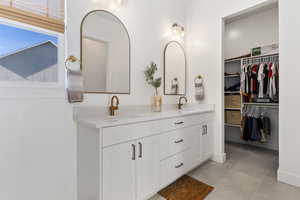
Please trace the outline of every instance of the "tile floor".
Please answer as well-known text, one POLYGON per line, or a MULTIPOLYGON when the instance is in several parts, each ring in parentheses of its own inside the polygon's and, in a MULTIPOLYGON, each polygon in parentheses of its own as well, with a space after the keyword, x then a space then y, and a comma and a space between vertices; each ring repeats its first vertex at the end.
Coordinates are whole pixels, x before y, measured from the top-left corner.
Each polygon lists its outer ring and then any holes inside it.
MULTIPOLYGON (((300 189, 286 184, 280 183, 276 181, 276 173, 278 166, 278 156, 275 152, 245 145, 231 144, 226 144, 227 161, 223 164, 221 164, 209 161, 199 167, 190 173, 189 175, 203 182, 215 187, 215 189, 205 200, 300 200, 300 189)), ((151 200, 163 200, 165 199, 155 195, 151 200)))

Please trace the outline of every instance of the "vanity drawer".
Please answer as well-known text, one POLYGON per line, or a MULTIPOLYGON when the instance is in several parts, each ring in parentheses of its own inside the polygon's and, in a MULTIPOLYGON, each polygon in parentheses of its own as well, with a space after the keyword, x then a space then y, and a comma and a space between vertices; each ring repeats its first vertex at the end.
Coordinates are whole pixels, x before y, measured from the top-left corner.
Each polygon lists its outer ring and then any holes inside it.
POLYGON ((114 127, 102 128, 102 147, 106 147, 111 145, 125 142, 153 135, 164 133, 166 132, 183 128, 199 124, 204 121, 212 117, 212 113, 205 113, 203 114, 186 116, 182 117, 151 121, 119 126, 114 127))
POLYGON ((161 187, 164 187, 168 185, 189 171, 191 167, 191 150, 187 150, 183 152, 167 159, 163 161, 161 161, 160 166, 160 183, 161 187))
POLYGON ((201 129, 199 126, 194 126, 190 127, 179 129, 160 135, 160 160, 162 160, 185 150, 186 149, 191 148, 196 149, 198 148, 194 146, 199 145, 198 149, 200 149, 200 145, 201 129))
POLYGON ((210 119, 213 119, 214 115, 213 113, 205 113, 201 114, 195 115, 190 115, 182 117, 174 118, 172 124, 172 130, 180 128, 188 127, 200 124, 202 122, 206 121, 210 119))

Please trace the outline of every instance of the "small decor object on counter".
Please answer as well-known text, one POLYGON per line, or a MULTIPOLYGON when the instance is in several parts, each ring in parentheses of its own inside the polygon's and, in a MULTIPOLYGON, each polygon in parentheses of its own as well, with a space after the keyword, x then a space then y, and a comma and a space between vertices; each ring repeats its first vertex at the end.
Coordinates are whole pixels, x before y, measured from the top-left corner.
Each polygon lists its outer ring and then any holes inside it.
POLYGON ((80 61, 74 56, 70 56, 66 59, 65 64, 67 76, 67 87, 66 87, 68 99, 69 103, 72 103, 83 102, 83 92, 84 94, 83 81, 82 73, 79 66, 78 68, 80 70, 71 70, 68 64, 70 63, 74 64, 76 63, 79 65, 80 61))
POLYGON ((200 75, 196 77, 194 81, 195 85, 195 97, 197 101, 199 101, 203 100, 204 96, 204 90, 203 81, 203 77, 200 75))
POLYGON ((152 111, 156 112, 160 112, 161 111, 162 103, 162 96, 159 95, 159 93, 158 89, 161 85, 162 77, 156 78, 154 76, 157 70, 157 65, 153 62, 151 62, 150 67, 149 65, 145 71, 144 71, 146 82, 150 85, 155 88, 155 94, 151 99, 151 107, 152 111))

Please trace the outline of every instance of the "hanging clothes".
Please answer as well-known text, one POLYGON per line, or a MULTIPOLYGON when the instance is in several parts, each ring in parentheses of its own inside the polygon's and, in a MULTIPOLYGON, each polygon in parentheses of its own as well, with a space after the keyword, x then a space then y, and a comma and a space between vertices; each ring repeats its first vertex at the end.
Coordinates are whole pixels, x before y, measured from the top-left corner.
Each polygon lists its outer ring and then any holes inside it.
POLYGON ((258 141, 263 143, 267 142, 267 135, 269 135, 271 134, 270 129, 270 122, 269 118, 265 117, 243 116, 242 123, 242 134, 241 138, 245 141, 251 141, 253 142, 258 141))
POLYGON ((246 94, 246 69, 247 65, 243 65, 241 69, 241 83, 240 88, 241 94, 244 94, 242 95, 246 94))
POLYGON ((265 75, 264 71, 265 67, 265 64, 260 64, 259 68, 258 73, 257 79, 259 83, 259 92, 258 96, 259 98, 263 98, 264 96, 264 83, 265 75))
POLYGON ((258 70, 258 65, 255 64, 251 66, 251 93, 254 97, 254 95, 258 94, 258 85, 257 78, 258 72, 257 74, 258 70))
POLYGON ((263 93, 265 97, 267 96, 268 88, 268 75, 269 71, 268 68, 268 64, 264 64, 264 76, 263 89, 263 93))
POLYGON ((275 99, 277 92, 276 84, 276 80, 274 79, 276 79, 277 71, 276 67, 274 63, 272 63, 271 65, 270 63, 269 79, 269 96, 271 99, 275 99))
POLYGON ((279 81, 278 70, 276 63, 260 63, 258 64, 244 64, 241 68, 241 93, 244 98, 244 102, 255 102, 259 99, 263 99, 267 102, 278 102, 278 92, 279 90, 278 85, 279 81))

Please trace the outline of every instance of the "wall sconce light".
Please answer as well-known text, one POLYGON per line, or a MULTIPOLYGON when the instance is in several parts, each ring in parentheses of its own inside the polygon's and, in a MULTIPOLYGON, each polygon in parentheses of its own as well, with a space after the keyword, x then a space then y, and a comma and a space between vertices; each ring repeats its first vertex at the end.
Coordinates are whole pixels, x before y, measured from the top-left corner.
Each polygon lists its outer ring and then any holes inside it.
POLYGON ((181 38, 183 38, 185 34, 185 30, 184 27, 176 23, 175 22, 172 26, 172 31, 174 35, 175 36, 181 38))
POLYGON ((109 2, 109 9, 113 11, 119 11, 121 8, 124 2, 122 1, 124 0, 109 0, 110 4, 109 2))

